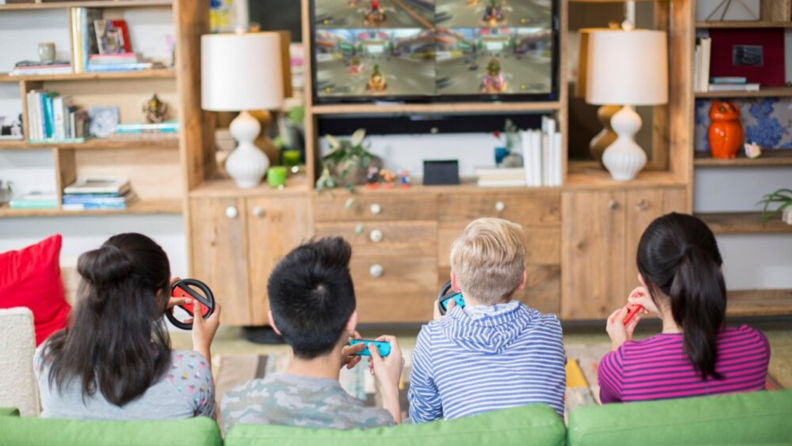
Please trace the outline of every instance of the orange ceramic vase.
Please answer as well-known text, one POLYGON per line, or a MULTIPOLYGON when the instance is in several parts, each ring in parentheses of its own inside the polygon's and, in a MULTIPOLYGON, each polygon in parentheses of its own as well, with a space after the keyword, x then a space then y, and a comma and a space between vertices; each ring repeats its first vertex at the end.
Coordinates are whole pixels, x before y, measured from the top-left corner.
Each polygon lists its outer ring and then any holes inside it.
POLYGON ((717 101, 713 101, 710 111, 711 124, 709 128, 708 137, 710 149, 713 158, 728 159, 735 158, 739 150, 743 146, 744 134, 743 126, 740 122, 740 116, 739 107, 731 101, 717 101))

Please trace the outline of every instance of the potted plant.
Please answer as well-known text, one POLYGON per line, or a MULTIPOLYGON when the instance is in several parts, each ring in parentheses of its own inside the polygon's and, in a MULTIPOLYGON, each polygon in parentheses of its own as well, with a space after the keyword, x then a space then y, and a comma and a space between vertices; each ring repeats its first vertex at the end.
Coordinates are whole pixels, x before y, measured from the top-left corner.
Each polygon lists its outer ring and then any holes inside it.
POLYGON ((366 134, 365 129, 357 129, 349 140, 340 140, 330 135, 325 135, 331 149, 322 158, 323 166, 338 179, 338 183, 348 188, 364 184, 366 180, 366 175, 369 165, 381 166, 381 159, 369 152, 370 143, 363 145, 366 134))
POLYGON ((764 205, 762 215, 762 222, 764 224, 770 219, 778 215, 782 215, 782 220, 788 224, 792 225, 792 189, 782 188, 770 194, 765 195, 758 205, 764 205), (778 203, 778 207, 773 210, 768 210, 773 203, 778 203))

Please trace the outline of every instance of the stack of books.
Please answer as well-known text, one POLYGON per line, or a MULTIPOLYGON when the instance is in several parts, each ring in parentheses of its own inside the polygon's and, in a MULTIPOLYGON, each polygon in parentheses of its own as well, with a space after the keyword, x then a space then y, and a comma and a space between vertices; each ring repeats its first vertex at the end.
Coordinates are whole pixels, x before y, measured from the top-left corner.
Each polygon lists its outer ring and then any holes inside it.
POLYGON ((32 191, 19 197, 12 199, 9 203, 9 207, 12 209, 57 209, 57 197, 55 192, 32 191))
POLYGON ((132 139, 136 140, 151 139, 178 139, 178 121, 174 120, 169 120, 161 123, 136 123, 118 124, 115 133, 109 137, 114 140, 127 140, 132 139))
POLYGON ((728 92, 751 91, 760 91, 760 83, 747 83, 747 79, 744 77, 713 77, 709 86, 709 92, 728 92))
POLYGON ((525 168, 521 167, 513 168, 481 167, 475 169, 475 174, 477 178, 477 185, 481 187, 513 187, 526 186, 525 168))
POLYGON ((132 190, 128 179, 113 177, 81 177, 74 183, 64 189, 63 202, 63 210, 68 211, 103 210, 126 210, 130 203, 137 199, 136 195, 132 190))
POLYGON ((542 130, 530 130, 521 132, 521 138, 524 155, 525 177, 526 187, 557 187, 562 185, 562 175, 561 170, 563 154, 562 149, 562 137, 560 132, 556 131, 557 124, 555 119, 544 116, 542 120, 542 130))
POLYGON ((143 61, 134 53, 119 53, 115 54, 93 54, 89 56, 86 72, 107 72, 130 71, 135 71, 149 69, 154 67, 153 63, 143 61))
POLYGON ((73 105, 71 96, 61 96, 57 93, 44 90, 32 90, 26 94, 28 123, 31 143, 51 142, 55 141, 75 143, 83 142, 88 134, 88 112, 73 105))
POLYGON ((72 67, 69 61, 54 61, 50 62, 32 61, 21 61, 16 63, 14 69, 8 73, 13 76, 50 75, 65 74, 72 74, 72 67))
POLYGON ((77 73, 86 73, 90 54, 99 54, 99 47, 95 29, 95 21, 102 19, 102 9, 98 8, 75 7, 70 9, 70 35, 74 64, 74 71, 77 73))

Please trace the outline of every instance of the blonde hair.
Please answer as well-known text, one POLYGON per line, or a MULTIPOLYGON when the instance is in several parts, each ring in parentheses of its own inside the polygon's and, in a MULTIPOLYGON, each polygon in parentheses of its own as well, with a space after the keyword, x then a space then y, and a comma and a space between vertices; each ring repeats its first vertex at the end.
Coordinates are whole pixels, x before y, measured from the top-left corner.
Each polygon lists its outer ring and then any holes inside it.
POLYGON ((521 283, 525 269, 525 253, 524 240, 525 234, 522 226, 503 219, 493 218, 482 218, 474 221, 467 226, 462 234, 452 243, 450 261, 451 267, 463 292, 469 293, 481 303, 487 305, 492 305, 512 295, 521 283))

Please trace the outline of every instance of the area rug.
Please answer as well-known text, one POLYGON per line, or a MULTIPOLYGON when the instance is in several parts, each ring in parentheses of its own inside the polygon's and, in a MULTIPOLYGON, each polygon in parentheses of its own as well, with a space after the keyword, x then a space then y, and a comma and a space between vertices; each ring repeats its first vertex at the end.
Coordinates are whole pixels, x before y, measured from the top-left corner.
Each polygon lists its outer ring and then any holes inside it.
MULTIPOLYGON (((566 346, 568 363, 566 368, 567 382, 565 411, 567 415, 578 407, 583 406, 600 404, 597 380, 597 368, 600 360, 609 350, 610 346, 605 344, 582 344, 566 346)), ((213 360, 218 408, 223 396, 230 388, 250 380, 262 378, 268 374, 285 370, 289 360, 288 352, 265 355, 214 355, 213 360)), ((372 407, 381 407, 374 377, 369 374, 365 363, 361 362, 359 366, 352 370, 342 369, 340 377, 341 386, 349 393, 372 407)), ((403 419, 407 419, 409 378, 412 367, 412 349, 402 348, 405 361, 405 367, 400 385, 400 398, 403 411, 403 419)), ((781 388, 773 378, 768 376, 767 389, 772 390, 781 388)))

